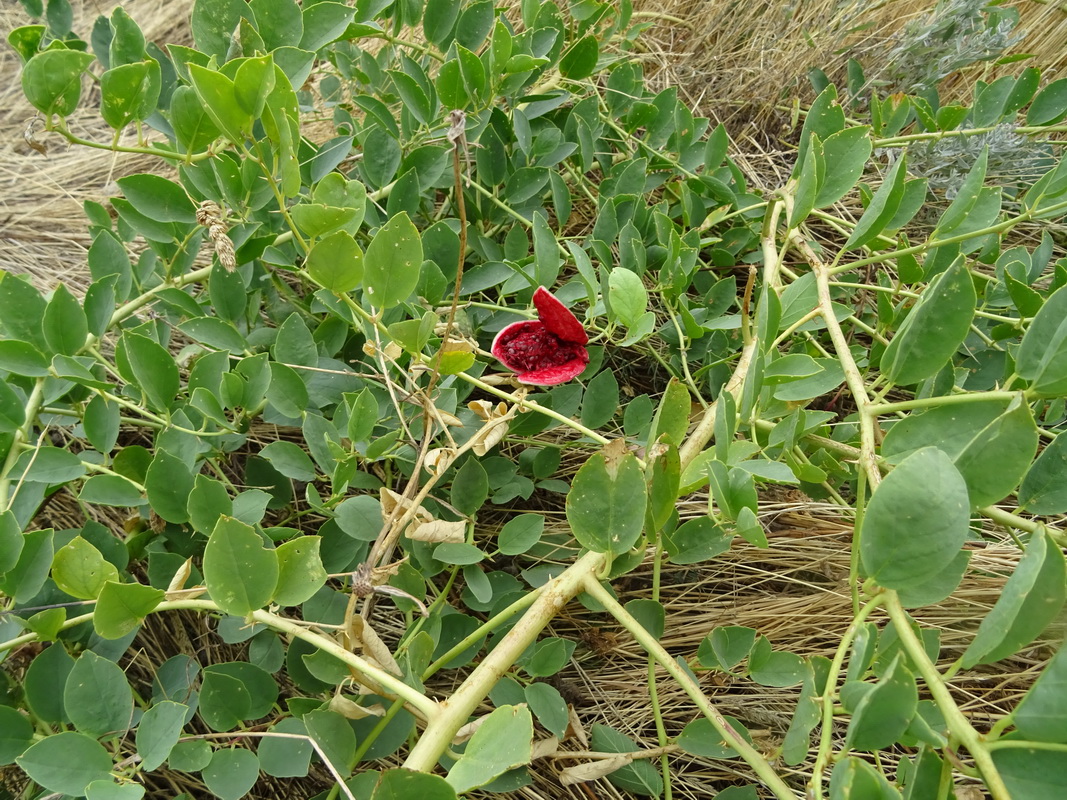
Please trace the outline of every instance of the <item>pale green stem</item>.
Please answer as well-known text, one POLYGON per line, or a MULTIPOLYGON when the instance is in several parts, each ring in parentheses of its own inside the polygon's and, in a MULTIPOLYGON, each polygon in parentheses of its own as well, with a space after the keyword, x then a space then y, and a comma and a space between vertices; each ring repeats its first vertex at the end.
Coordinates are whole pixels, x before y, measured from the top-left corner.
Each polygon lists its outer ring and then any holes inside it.
POLYGON ((917 409, 923 409, 936 406, 955 405, 961 405, 998 400, 1010 401, 1020 397, 1025 397, 1025 393, 1013 391, 988 391, 982 392, 932 397, 892 403, 870 404, 865 407, 866 413, 876 416, 917 409))
MULTIPOLYGON (((994 233, 999 233, 1012 228, 1021 223, 1032 220, 1032 212, 1025 212, 1005 221, 971 232, 925 242, 925 243, 885 253, 875 255, 833 268, 831 274, 846 272, 871 264, 893 261, 903 255, 910 255, 994 233)), ((1054 216, 1067 210, 1067 200, 1041 209, 1041 217, 1054 216)))
MULTIPOLYGON (((863 378, 853 357, 846 338, 836 318, 832 307, 829 283, 831 272, 801 236, 794 234, 793 241, 813 269, 816 278, 820 308, 838 359, 844 372, 846 382, 861 412, 871 404, 863 378)), ((861 462, 873 491, 880 483, 881 475, 876 458, 876 446, 874 417, 860 413, 861 462)))
POLYGON ((463 683, 446 699, 440 702, 434 715, 404 762, 404 768, 421 772, 429 772, 434 768, 442 754, 449 748, 458 730, 466 723, 490 690, 511 667, 528 646, 533 643, 544 628, 601 569, 607 560, 604 554, 590 552, 581 557, 557 577, 547 582, 532 606, 483 658, 463 683))
POLYGON ((910 622, 896 592, 886 590, 885 606, 903 647, 921 674, 950 731, 969 751, 977 766, 993 800, 1011 800, 1011 796, 991 757, 989 746, 958 707, 941 675, 926 653, 924 646, 911 627, 910 622))
POLYGON ((35 419, 44 399, 44 378, 39 378, 35 383, 34 387, 27 399, 24 409, 24 422, 15 432, 10 447, 0 471, 0 511, 5 511, 9 509, 10 495, 10 483, 9 476, 21 452, 21 445, 29 441, 35 419))
MULTIPOLYGON (((713 435, 718 405, 717 401, 708 406, 704 411, 698 424, 679 449, 680 464, 682 471, 695 460, 713 435)), ((758 338, 752 340, 743 346, 738 362, 730 379, 722 390, 738 397, 746 374, 759 342, 758 338)))
POLYGON ((606 445, 610 440, 606 437, 570 418, 535 402, 515 395, 494 386, 466 373, 458 373, 456 377, 500 398, 524 408, 541 413, 581 433, 599 444, 606 445))
MULTIPOLYGON (((886 147, 918 141, 929 140, 935 140, 950 137, 959 137, 991 132, 995 127, 960 129, 948 131, 933 131, 872 140, 873 147, 886 147)), ((1067 124, 1057 126, 1022 126, 1014 128, 1014 132, 1022 134, 1062 132, 1067 130, 1067 124)))
POLYGON ((884 602, 884 598, 880 595, 868 602, 855 616, 840 643, 830 667, 822 697, 822 717, 819 747, 809 784, 815 800, 820 800, 823 796, 822 776, 831 759, 835 689, 844 662, 852 643, 868 616, 884 602))
MULTIPOLYGON (((263 610, 257 610, 250 613, 249 618, 275 630, 303 640, 338 659, 383 690, 401 699, 422 718, 432 721, 441 713, 439 704, 406 684, 400 679, 347 650, 332 639, 314 631, 306 626, 263 610)), ((150 613, 178 610, 191 610, 223 613, 214 601, 203 599, 188 599, 161 602, 150 613)), ((0 643, 0 653, 38 640, 38 633, 28 633, 0 643)), ((94 613, 88 613, 65 621, 59 628, 65 630, 93 620, 94 613)))
POLYGON ((764 757, 735 730, 727 722, 686 670, 662 647, 658 639, 636 620, 593 575, 586 575, 583 590, 602 605, 679 684, 713 726, 725 742, 739 753, 779 800, 797 800, 798 796, 779 776, 764 757))

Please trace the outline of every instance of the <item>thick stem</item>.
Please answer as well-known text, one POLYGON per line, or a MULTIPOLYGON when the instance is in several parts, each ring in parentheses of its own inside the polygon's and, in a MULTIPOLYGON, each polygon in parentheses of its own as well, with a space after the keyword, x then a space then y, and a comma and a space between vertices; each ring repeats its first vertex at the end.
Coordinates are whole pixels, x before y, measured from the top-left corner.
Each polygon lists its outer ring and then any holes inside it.
POLYGON ((860 410, 861 465, 865 472, 872 491, 877 488, 882 476, 876 460, 875 418, 866 412, 871 403, 863 378, 853 357, 846 338, 835 316, 831 303, 830 286, 830 270, 801 236, 794 234, 793 241, 813 269, 816 277, 820 309, 844 373, 846 382, 860 410))
MULTIPOLYGON (((682 471, 692 463, 710 440, 713 435, 718 404, 717 401, 705 409, 699 423, 679 449, 680 463, 682 471)), ((744 345, 732 377, 724 387, 722 391, 729 392, 737 398, 752 359, 759 344, 759 339, 754 339, 744 345)))
POLYGON ((581 591, 591 582, 595 584, 595 576, 607 561, 604 554, 590 552, 581 557, 561 574, 544 585, 537 600, 515 625, 486 656, 453 694, 438 704, 437 711, 403 765, 407 769, 423 772, 431 771, 443 753, 449 748, 456 733, 468 720, 488 693, 553 618, 581 591))

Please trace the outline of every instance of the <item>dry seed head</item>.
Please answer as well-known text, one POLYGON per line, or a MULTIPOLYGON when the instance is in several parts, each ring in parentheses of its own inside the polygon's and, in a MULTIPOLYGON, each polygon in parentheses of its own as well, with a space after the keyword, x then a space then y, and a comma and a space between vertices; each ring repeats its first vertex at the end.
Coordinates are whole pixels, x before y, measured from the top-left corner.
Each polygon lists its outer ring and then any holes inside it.
POLYGON ((223 211, 218 204, 210 200, 205 200, 197 207, 196 216, 197 222, 208 229, 208 234, 220 263, 228 271, 233 271, 236 267, 236 258, 233 244, 226 234, 223 211))

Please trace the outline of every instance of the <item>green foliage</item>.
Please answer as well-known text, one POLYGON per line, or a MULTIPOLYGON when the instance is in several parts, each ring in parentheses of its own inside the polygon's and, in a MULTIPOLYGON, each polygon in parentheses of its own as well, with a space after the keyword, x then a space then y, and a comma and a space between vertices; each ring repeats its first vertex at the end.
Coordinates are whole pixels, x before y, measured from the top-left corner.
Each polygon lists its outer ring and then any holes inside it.
MULTIPOLYGON (((603 723, 589 731, 594 762, 567 768, 573 780, 605 779, 631 795, 665 795, 676 753, 725 760, 777 797, 927 797, 954 772, 964 751, 993 797, 1046 798, 1062 793, 1064 725, 1062 650, 1007 719, 988 730, 961 711, 938 669, 939 640, 917 609, 940 602, 976 576, 973 539, 1010 543, 996 525, 1011 525, 1026 548, 953 669, 967 670, 1027 652, 1067 600, 1063 533, 1051 517, 1066 512, 1067 266, 1052 227, 1067 210, 1067 172, 1056 136, 1067 113, 1067 81, 1046 81, 1036 67, 975 84, 973 103, 942 104, 935 84, 953 68, 999 55, 1013 40, 1010 8, 952 0, 910 25, 882 76, 850 63, 846 93, 816 71, 819 94, 804 113, 788 182, 770 187, 739 166, 726 128, 694 115, 675 88, 649 89, 635 47, 649 22, 635 22, 630 3, 518 2, 515 16, 486 1, 197 0, 188 24, 193 46, 153 44, 121 7, 79 40, 68 1, 22 2, 37 23, 10 31, 25 93, 48 134, 83 145, 70 120, 96 112, 115 137, 91 146, 158 157, 147 172, 121 177, 110 208, 87 202, 89 291, 40 291, 18 276, 0 273, 0 655, 37 642, 23 673, 3 667, 0 764, 14 763, 41 791, 93 798, 141 797, 144 772, 191 771, 218 798, 246 797, 264 772, 277 779, 307 777, 316 757, 359 798, 441 800, 523 786, 544 732, 566 738, 573 712, 555 680, 587 654, 576 641, 541 633, 575 599, 626 629, 698 704, 702 714, 677 731, 654 702, 658 736, 640 741, 603 723), (776 649, 764 631, 723 620, 692 647, 666 652, 676 611, 664 598, 663 562, 698 572, 740 541, 764 549, 791 545, 765 528, 771 483, 837 506, 858 525, 847 584, 856 614, 834 660, 776 649), (178 610, 218 620, 216 636, 248 647, 246 660, 203 664, 178 655, 157 666, 151 692, 124 672, 145 618, 178 610), (789 780, 754 746, 746 725, 713 707, 694 671, 728 672, 730 682, 795 691, 799 704, 781 748, 789 780), (520 356, 549 368, 582 355, 576 380, 521 388, 490 354, 496 333, 518 321, 520 356), (53 531, 48 503, 60 492, 78 499, 84 527, 53 531), (901 746, 920 749, 896 774, 864 755, 901 746), (119 508, 127 528, 95 523, 119 508), (560 301, 546 311, 542 285, 560 301)), ((755 798, 754 787, 737 785, 719 797, 755 798)))

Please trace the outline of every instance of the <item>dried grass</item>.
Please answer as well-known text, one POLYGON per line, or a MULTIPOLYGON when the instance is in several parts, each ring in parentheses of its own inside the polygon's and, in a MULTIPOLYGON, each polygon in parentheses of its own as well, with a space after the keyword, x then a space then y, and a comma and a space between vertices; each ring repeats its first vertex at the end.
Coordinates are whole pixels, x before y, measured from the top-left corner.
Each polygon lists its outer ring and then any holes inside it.
MULTIPOLYGON (((787 139, 794 127, 793 97, 808 98, 807 69, 817 65, 839 78, 844 64, 843 46, 875 56, 910 17, 930 7, 928 0, 871 3, 822 1, 789 3, 663 0, 638 4, 640 14, 661 20, 641 40, 647 72, 656 86, 676 85, 693 106, 730 126, 741 151, 738 161, 755 185, 777 186, 789 171, 787 139), (851 14, 862 4, 873 25, 853 32, 851 14)), ((691 658, 703 637, 716 625, 750 625, 769 637, 776 648, 811 656, 831 657, 853 615, 847 582, 851 527, 839 509, 800 498, 765 497, 762 507, 772 546, 764 550, 740 544, 710 563, 692 567, 665 567, 661 597, 668 613, 664 645, 677 656, 691 658)), ((43 288, 88 285, 85 255, 89 243, 81 208, 83 200, 106 201, 118 176, 160 167, 152 158, 66 147, 52 136, 47 157, 31 151, 23 137, 33 115, 19 89, 17 58, 4 46, 0 50, 0 168, 0 269, 30 275, 43 288)), ((581 641, 561 683, 586 727, 599 721, 626 732, 647 748, 657 743, 646 683, 647 656, 609 620, 574 604, 551 625, 551 633, 581 641)), ((923 624, 941 632, 943 663, 958 657, 1019 559, 1016 547, 994 543, 976 547, 965 585, 947 601, 917 613, 923 624)), ((151 616, 126 663, 131 679, 147 686, 156 665, 177 652, 194 654, 206 664, 243 657, 243 647, 222 644, 208 619, 191 613, 151 616)), ((1050 656, 1048 645, 1038 642, 1012 660, 956 677, 950 685, 964 709, 980 728, 1009 711, 1050 656)), ((770 755, 780 745, 798 698, 798 689, 768 689, 718 673, 704 673, 700 680, 724 713, 737 717, 753 731, 758 748, 770 755)), ((1019 3, 1028 37, 1017 49, 1032 52, 1050 76, 1066 64, 1067 13, 1061 4, 1019 3)), ((724 787, 748 782, 743 763, 671 756, 675 798, 708 798, 724 787)), ((605 780, 562 788, 557 772, 574 761, 546 759, 534 764, 534 784, 509 796, 526 800, 625 798, 605 780)), ((193 0, 148 0, 122 3, 152 41, 187 41, 184 27, 193 0)), ((697 713, 676 684, 660 675, 659 689, 668 735, 677 734, 697 713)), ((324 771, 298 782, 261 779, 254 797, 309 796, 330 783, 324 771)), ((149 797, 187 792, 197 797, 208 796, 194 775, 158 771, 150 777, 149 797)), ((57 529, 82 525, 82 510, 62 493, 49 504, 46 514, 57 529)), ((615 584, 624 600, 649 595, 650 569, 647 565, 615 584)), ((88 113, 71 120, 75 132, 105 142, 111 133, 88 113)), ((109 13, 115 2, 83 0, 75 3, 81 30, 99 13, 109 13)), ((8 1, 0 10, 0 28, 6 31, 26 21, 18 5, 8 1)), ((404 626, 381 605, 380 633, 394 642, 404 626)), ((436 680, 433 689, 446 693, 458 676, 447 671, 436 680)), ((984 78, 1019 67, 979 65, 973 69, 984 78)), ((706 498, 693 497, 679 511, 695 514, 706 498)), ((561 519, 558 497, 537 497, 538 504, 556 504, 552 518, 561 519)), ((100 521, 120 531, 124 520, 117 513, 100 521)), ((963 92, 974 74, 956 85, 963 92)))

